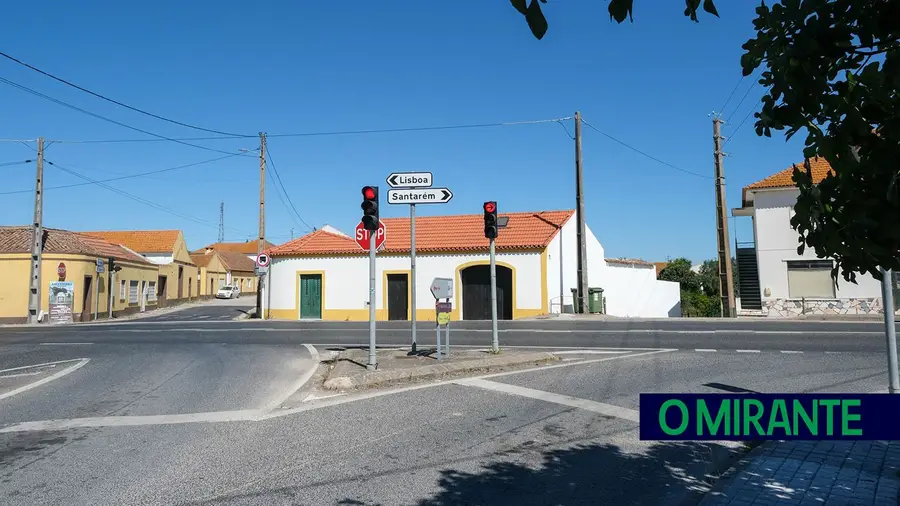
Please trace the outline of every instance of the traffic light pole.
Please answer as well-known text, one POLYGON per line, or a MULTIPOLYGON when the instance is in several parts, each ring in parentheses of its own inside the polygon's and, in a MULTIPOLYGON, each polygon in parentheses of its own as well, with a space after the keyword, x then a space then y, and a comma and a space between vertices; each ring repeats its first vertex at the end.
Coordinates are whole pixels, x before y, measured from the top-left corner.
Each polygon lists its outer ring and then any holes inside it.
POLYGON ((497 320, 497 301, 496 278, 496 266, 495 241, 492 237, 490 240, 490 273, 491 295, 492 334, 492 353, 499 353, 498 327, 497 320))
POLYGON ((884 316, 888 353, 889 383, 889 394, 900 394, 900 371, 898 371, 898 357, 896 336, 895 311, 893 296, 893 277, 892 270, 888 270, 882 269, 882 301, 884 316))
POLYGON ((376 317, 375 302, 376 284, 376 238, 377 230, 375 231, 369 231, 369 357, 367 369, 373 370, 377 368, 376 343, 376 317))

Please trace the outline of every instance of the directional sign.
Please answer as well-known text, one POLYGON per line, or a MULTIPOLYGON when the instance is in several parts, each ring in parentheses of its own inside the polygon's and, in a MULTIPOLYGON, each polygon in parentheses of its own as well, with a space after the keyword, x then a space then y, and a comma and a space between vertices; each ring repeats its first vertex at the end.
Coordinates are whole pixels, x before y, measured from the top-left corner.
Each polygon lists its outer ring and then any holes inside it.
POLYGON ((99 273, 103 273, 104 271, 104 263, 103 259, 99 258, 97 259, 96 260, 96 272, 99 273))
POLYGON ((419 188, 417 189, 389 189, 388 194, 388 204, 440 204, 447 203, 452 199, 453 193, 447 188, 419 188))
POLYGON ((452 298, 452 290, 453 280, 450 278, 434 278, 431 284, 431 288, 430 289, 435 299, 445 299, 452 298))
POLYGON ((402 172, 400 173, 391 173, 386 180, 389 185, 393 188, 424 188, 431 187, 433 183, 433 177, 431 172, 402 172))
POLYGON ((261 253, 257 255, 256 260, 256 264, 260 267, 267 267, 270 261, 270 257, 265 253, 261 253))
MULTIPOLYGON (((368 251, 370 242, 370 232, 365 228, 361 220, 355 230, 355 241, 363 250, 368 251)), ((377 229, 375 237, 376 241, 375 245, 377 251, 384 245, 386 237, 386 229, 383 221, 379 221, 378 229, 377 229)))

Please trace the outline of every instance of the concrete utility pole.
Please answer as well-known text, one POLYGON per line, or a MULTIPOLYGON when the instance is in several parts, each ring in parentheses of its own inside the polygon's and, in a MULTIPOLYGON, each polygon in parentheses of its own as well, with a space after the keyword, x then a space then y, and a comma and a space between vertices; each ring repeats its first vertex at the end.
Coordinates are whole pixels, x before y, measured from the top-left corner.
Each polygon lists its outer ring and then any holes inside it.
POLYGON ((38 323, 41 304, 41 273, 43 238, 43 225, 42 221, 43 203, 43 174, 44 140, 41 136, 37 142, 36 179, 34 210, 31 249, 31 264, 28 315, 28 323, 38 323))
POLYGON ((576 173, 576 195, 577 241, 578 245, 577 254, 577 300, 573 301, 574 310, 578 313, 588 313, 587 303, 588 281, 584 208, 583 187, 582 152, 581 121, 580 112, 575 111, 575 151, 576 173))
POLYGON ((900 369, 898 369, 898 356, 896 336, 895 311, 893 296, 893 272, 890 270, 881 269, 882 277, 882 291, 884 318, 885 323, 888 353, 889 383, 889 394, 896 394, 900 393, 900 369))
MULTIPOLYGON (((259 160, 260 176, 259 233, 257 253, 262 253, 265 248, 265 190, 266 178, 265 174, 266 168, 266 134, 260 131, 260 155, 259 160)), ((263 284, 267 285, 269 281, 265 275, 261 274, 257 284, 256 313, 256 318, 264 318, 262 307, 263 301, 263 284)))
POLYGON ((723 167, 722 137, 720 131, 722 120, 714 116, 713 122, 715 172, 716 208, 719 282, 722 312, 722 316, 732 318, 736 316, 736 311, 734 293, 733 276, 729 238, 728 222, 723 167))
POLYGON ((221 243, 225 241, 224 220, 224 201, 220 201, 220 214, 219 221, 218 238, 218 242, 221 243))

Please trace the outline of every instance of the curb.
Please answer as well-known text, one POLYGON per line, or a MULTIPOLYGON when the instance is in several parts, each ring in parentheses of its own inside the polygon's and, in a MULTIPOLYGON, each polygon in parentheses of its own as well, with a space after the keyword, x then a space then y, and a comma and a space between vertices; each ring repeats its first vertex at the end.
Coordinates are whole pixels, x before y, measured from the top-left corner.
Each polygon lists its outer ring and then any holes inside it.
POLYGON ((717 471, 724 468, 724 472, 718 477, 710 488, 695 505, 699 506, 703 506, 711 503, 722 494, 722 490, 731 484, 736 474, 737 474, 746 467, 761 453, 769 446, 778 443, 776 439, 775 441, 755 441, 749 442, 750 448, 745 449, 743 453, 732 459, 724 459, 724 462, 718 462, 717 471), (728 464, 727 468, 724 464, 728 464))
POLYGON ((355 376, 345 376, 329 378, 324 382, 323 387, 328 390, 344 390, 358 388, 368 388, 392 382, 432 379, 451 374, 467 372, 481 371, 487 369, 531 363, 538 363, 559 360, 556 356, 550 353, 542 352, 534 352, 509 356, 489 357, 485 358, 459 361, 446 364, 434 364, 403 369, 385 370, 378 370, 355 376))
POLYGON ((249 319, 254 316, 256 312, 256 308, 251 308, 250 310, 237 316, 232 319, 234 321, 246 320, 249 319))

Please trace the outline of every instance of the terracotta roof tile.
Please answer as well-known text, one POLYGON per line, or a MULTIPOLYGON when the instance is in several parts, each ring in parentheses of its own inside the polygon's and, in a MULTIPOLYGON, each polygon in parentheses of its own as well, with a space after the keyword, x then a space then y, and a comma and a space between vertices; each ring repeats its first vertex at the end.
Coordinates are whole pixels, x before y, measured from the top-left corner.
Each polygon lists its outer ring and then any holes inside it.
POLYGON ((207 267, 211 261, 214 255, 212 252, 207 254, 205 253, 191 253, 190 257, 193 263, 199 267, 207 267))
MULTIPOLYGON (((241 242, 224 242, 211 244, 199 250, 195 251, 195 253, 202 252, 206 250, 228 251, 241 253, 245 255, 252 255, 257 253, 257 247, 258 241, 254 240, 253 241, 241 242)), ((265 240, 265 249, 273 248, 276 245, 265 240)))
MULTIPOLYGON (((771 188, 788 188, 796 186, 792 179, 793 175, 794 165, 777 173, 745 187, 744 190, 771 188)), ((823 158, 816 157, 809 160, 813 179, 813 183, 817 184, 824 180, 829 172, 834 171, 829 163, 823 158)), ((805 170, 803 161, 797 165, 801 170, 805 170)))
POLYGON ((137 231, 100 231, 82 232, 84 234, 99 238, 115 244, 121 244, 132 250, 142 254, 151 253, 173 253, 176 242, 180 233, 180 230, 141 230, 137 231))
MULTIPOLYGON (((422 217, 416 218, 416 251, 424 253, 442 251, 483 251, 488 249, 489 241, 483 236, 483 214, 422 217)), ((507 226, 501 230, 495 246, 499 250, 530 249, 541 249, 547 246, 556 234, 557 226, 561 226, 575 214, 573 210, 556 211, 500 213, 500 217, 509 217, 507 226)), ((365 254, 352 238, 320 229, 295 240, 268 250, 272 256, 281 256, 311 254, 365 254)), ((387 253, 409 253, 410 225, 408 218, 383 218, 388 235, 382 252, 387 253)))
POLYGON ((216 252, 227 269, 231 271, 236 271, 253 272, 255 269, 255 262, 249 258, 246 254, 234 251, 226 251, 218 250, 216 252))
MULTIPOLYGON (((120 260, 143 264, 154 265, 143 257, 126 248, 92 236, 60 229, 44 228, 43 252, 61 254, 76 254, 106 258, 112 258, 120 260)), ((30 226, 0 227, 0 253, 30 253, 32 234, 32 230, 30 226)))

